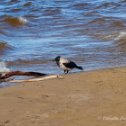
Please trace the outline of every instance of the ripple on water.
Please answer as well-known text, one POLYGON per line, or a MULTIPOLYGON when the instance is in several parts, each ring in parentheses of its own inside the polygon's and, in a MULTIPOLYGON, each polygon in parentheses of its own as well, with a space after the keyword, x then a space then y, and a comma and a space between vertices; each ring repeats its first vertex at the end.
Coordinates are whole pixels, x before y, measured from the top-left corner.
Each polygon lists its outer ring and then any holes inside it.
POLYGON ((11 46, 6 43, 8 42, 0 41, 0 54, 4 54, 2 53, 8 50, 8 49, 12 49, 12 47, 11 46))
POLYGON ((47 8, 43 10, 43 15, 48 16, 58 15, 61 14, 61 9, 59 8, 54 8, 50 7, 52 8, 47 8))

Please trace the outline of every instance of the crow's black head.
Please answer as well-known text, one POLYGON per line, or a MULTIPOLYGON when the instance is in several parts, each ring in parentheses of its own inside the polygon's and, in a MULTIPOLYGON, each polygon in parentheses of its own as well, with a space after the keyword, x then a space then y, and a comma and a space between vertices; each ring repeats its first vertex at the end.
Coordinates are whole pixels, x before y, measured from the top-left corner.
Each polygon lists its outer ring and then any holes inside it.
POLYGON ((59 66, 60 56, 57 56, 55 59, 57 65, 59 66))
POLYGON ((59 62, 60 58, 60 56, 57 56, 55 59, 56 62, 59 62))

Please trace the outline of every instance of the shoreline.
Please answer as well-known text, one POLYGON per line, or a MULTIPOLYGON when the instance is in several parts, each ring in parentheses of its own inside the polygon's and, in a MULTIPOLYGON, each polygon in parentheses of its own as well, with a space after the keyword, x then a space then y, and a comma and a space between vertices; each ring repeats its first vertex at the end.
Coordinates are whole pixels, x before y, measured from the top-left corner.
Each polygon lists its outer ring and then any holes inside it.
POLYGON ((126 67, 121 67, 117 68, 103 69, 98 70, 75 73, 64 75, 64 79, 55 79, 36 82, 19 83, 13 86, 0 88, 0 125, 3 126, 5 125, 10 126, 29 126, 27 125, 34 126, 68 126, 99 125, 105 126, 107 125, 114 126, 116 125, 121 126, 125 124, 126 118, 125 108, 126 104, 125 100, 126 92, 126 67))

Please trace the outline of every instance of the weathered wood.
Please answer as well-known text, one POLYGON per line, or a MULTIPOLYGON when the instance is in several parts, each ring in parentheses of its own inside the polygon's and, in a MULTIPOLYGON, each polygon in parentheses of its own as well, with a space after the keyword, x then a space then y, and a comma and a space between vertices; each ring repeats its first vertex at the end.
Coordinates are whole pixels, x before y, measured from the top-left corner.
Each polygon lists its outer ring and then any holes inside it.
POLYGON ((62 76, 58 75, 50 75, 42 73, 36 72, 30 72, 16 71, 12 71, 10 72, 5 73, 1 74, 0 75, 0 82, 11 82, 15 83, 20 82, 32 82, 45 80, 49 79, 58 78, 64 78, 62 76), (33 76, 38 78, 25 79, 19 80, 14 80, 9 77, 13 77, 11 76, 33 76))
POLYGON ((47 76, 36 78, 29 79, 19 80, 11 80, 7 82, 11 82, 14 83, 25 82, 35 82, 44 80, 53 79, 57 78, 62 79, 63 77, 59 75, 47 75, 47 76))
POLYGON ((33 76, 37 77, 42 76, 46 76, 47 74, 36 72, 30 72, 16 71, 11 71, 6 73, 0 74, 0 79, 6 79, 13 76, 33 76))

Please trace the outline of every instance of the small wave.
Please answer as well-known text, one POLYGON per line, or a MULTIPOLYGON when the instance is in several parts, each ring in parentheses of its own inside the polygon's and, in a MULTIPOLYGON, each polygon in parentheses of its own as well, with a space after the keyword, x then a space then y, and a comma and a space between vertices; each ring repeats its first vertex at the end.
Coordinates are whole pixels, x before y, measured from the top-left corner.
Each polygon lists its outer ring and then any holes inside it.
POLYGON ((14 3, 19 1, 18 0, 10 0, 10 3, 14 3))
POLYGON ((87 9, 91 6, 90 5, 89 3, 77 3, 73 5, 74 8, 78 10, 87 9))
POLYGON ((110 17, 99 17, 101 18, 96 18, 89 22, 88 24, 90 24, 92 26, 100 26, 102 29, 102 27, 105 28, 103 27, 107 28, 108 27, 109 29, 113 29, 113 28, 115 29, 118 28, 116 29, 120 28, 124 28, 125 26, 125 22, 122 20, 110 17))
POLYGON ((57 15, 61 13, 61 9, 59 8, 48 8, 44 10, 43 13, 45 16, 50 16, 57 15))
POLYGON ((91 5, 93 10, 93 7, 91 3, 77 3, 73 5, 73 8, 79 10, 84 10, 91 9, 91 5))
POLYGON ((115 39, 117 46, 120 50, 120 52, 126 52, 126 32, 120 32, 117 36, 116 38, 115 36, 115 39))
POLYGON ((7 64, 10 66, 16 66, 25 65, 23 66, 27 65, 40 64, 45 64, 49 61, 44 60, 46 61, 38 59, 24 60, 26 59, 24 59, 18 59, 14 61, 7 61, 7 64))
POLYGON ((99 34, 98 34, 94 36, 100 39, 109 41, 113 41, 115 46, 119 49, 121 49, 122 52, 126 52, 126 32, 125 31, 121 32, 123 31, 119 32, 115 32, 110 34, 101 34, 103 35, 99 34))
POLYGON ((95 9, 101 9, 114 8, 119 6, 119 3, 111 2, 106 2, 104 3, 103 3, 96 7, 95 9))
POLYGON ((121 2, 124 3, 122 2, 126 2, 126 0, 122 0, 121 2))
POLYGON ((22 10, 19 8, 15 8, 10 11, 14 12, 18 12, 22 10))
POLYGON ((115 36, 115 41, 119 42, 117 44, 124 50, 122 51, 126 51, 126 32, 120 32, 116 38, 115 36))
POLYGON ((5 16, 5 17, 4 21, 11 25, 12 26, 21 26, 27 23, 28 22, 27 19, 26 19, 23 17, 15 17, 9 16, 5 16))
POLYGON ((11 46, 6 43, 8 42, 0 41, 0 53, 4 53, 2 52, 8 49, 9 49, 13 48, 11 46))
POLYGON ((116 38, 114 39, 117 41, 124 39, 126 40, 126 32, 120 32, 116 38))
POLYGON ((109 40, 107 41, 112 40, 116 41, 125 40, 126 42, 126 32, 112 32, 114 33, 104 34, 95 34, 94 36, 97 38, 104 40, 109 40))
POLYGON ((98 25, 103 24, 107 21, 106 20, 103 16, 103 18, 98 18, 94 19, 90 22, 88 23, 91 24, 100 24, 98 25))
POLYGON ((121 20, 113 20, 112 25, 113 27, 117 27, 121 28, 122 26, 122 28, 126 26, 125 25, 123 21, 121 20))
POLYGON ((27 7, 32 5, 32 2, 26 2, 23 6, 27 7))

